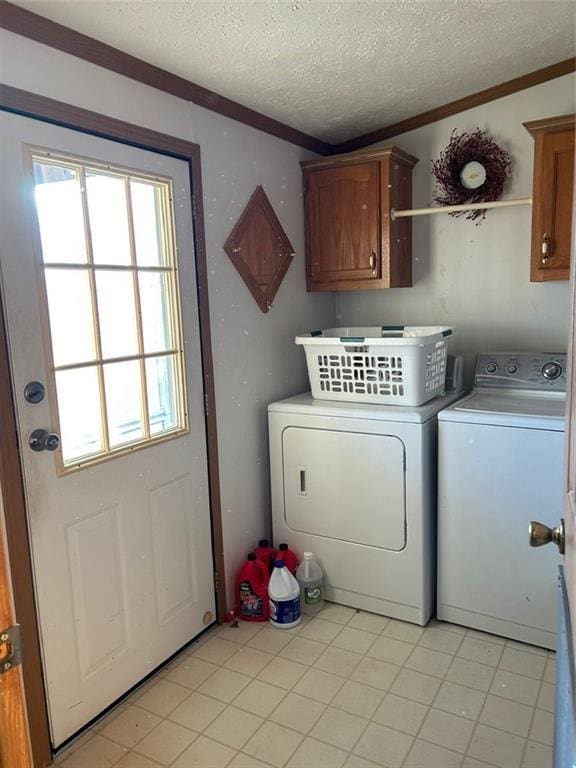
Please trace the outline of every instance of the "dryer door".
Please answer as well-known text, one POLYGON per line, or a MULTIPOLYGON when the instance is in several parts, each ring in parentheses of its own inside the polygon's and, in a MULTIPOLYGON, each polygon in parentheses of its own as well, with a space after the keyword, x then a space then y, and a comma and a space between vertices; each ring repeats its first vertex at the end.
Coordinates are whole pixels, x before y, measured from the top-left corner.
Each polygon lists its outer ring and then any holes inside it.
POLYGON ((294 531, 395 551, 403 549, 406 543, 405 506, 405 451, 403 442, 399 438, 388 435, 357 433, 296 427, 289 427, 283 431, 284 513, 287 526, 294 531))

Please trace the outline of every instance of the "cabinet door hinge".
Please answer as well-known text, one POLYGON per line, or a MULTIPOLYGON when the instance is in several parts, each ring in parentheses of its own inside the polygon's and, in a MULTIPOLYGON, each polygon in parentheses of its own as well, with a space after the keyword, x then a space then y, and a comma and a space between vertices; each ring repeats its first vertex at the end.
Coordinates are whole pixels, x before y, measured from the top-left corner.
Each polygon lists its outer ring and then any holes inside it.
POLYGON ((17 624, 0 631, 0 674, 7 672, 14 667, 22 664, 22 632, 20 624, 17 624))

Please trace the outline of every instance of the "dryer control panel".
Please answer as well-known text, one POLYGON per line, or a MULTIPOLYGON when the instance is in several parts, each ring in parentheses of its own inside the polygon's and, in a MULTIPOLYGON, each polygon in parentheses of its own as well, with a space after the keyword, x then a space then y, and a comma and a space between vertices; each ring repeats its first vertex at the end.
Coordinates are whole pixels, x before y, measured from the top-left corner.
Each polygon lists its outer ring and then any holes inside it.
POLYGON ((509 390, 531 390, 540 392, 545 391, 564 393, 566 389, 566 375, 567 355, 563 353, 485 353, 477 355, 474 384, 476 388, 493 388, 509 390))

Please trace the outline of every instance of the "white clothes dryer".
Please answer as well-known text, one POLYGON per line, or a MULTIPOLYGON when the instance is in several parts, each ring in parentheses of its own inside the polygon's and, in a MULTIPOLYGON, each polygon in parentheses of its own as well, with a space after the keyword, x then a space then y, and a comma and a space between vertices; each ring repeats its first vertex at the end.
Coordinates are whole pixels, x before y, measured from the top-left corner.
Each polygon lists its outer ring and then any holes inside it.
POLYGON ((316 554, 325 574, 325 595, 332 601, 423 625, 431 616, 435 602, 437 413, 461 395, 451 394, 437 398, 419 407, 389 406, 316 400, 308 393, 270 404, 268 409, 271 468, 273 530, 275 543, 286 542, 299 553, 310 550, 316 554))
POLYGON ((562 354, 512 354, 498 353, 477 356, 474 392, 439 414, 438 573, 437 618, 547 648, 555 648, 556 577, 559 555, 555 548, 530 549, 527 529, 533 519, 554 527, 562 516, 563 500, 563 465, 566 355, 562 354))

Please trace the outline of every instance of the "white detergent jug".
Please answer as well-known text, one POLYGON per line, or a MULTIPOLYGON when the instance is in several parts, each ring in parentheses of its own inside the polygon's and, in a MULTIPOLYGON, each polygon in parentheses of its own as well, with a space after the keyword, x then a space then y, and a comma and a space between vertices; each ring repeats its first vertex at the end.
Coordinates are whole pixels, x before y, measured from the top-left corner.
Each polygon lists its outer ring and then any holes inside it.
POLYGON ((284 560, 277 560, 268 585, 268 591, 270 610, 269 622, 274 627, 287 629, 297 626, 301 620, 300 601, 300 588, 298 582, 285 565, 284 560))
POLYGON ((301 591, 301 609, 304 614, 311 615, 320 612, 324 606, 323 585, 323 572, 313 553, 304 551, 302 560, 297 570, 296 575, 301 591))

